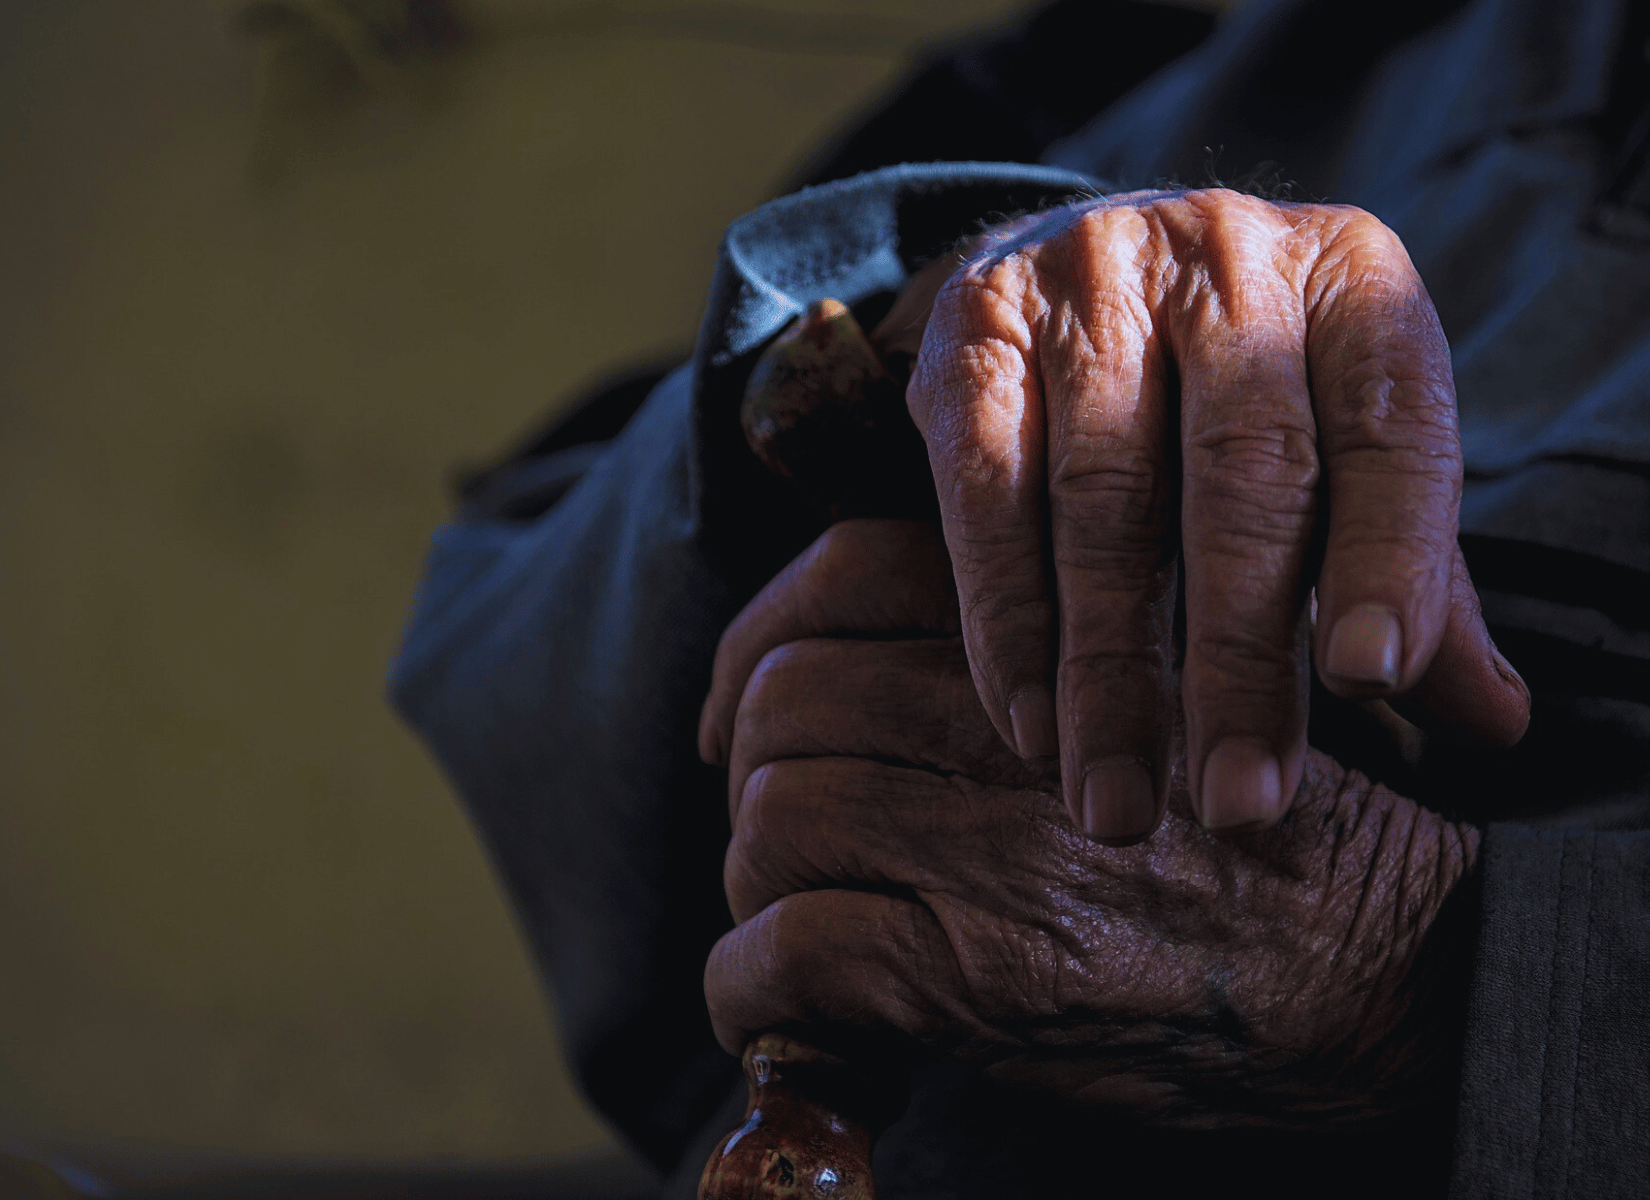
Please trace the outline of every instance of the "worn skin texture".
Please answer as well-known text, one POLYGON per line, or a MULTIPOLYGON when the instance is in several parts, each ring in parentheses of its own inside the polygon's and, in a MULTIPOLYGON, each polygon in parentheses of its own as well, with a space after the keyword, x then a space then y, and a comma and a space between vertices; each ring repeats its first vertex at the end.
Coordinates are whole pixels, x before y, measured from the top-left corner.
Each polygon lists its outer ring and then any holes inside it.
POLYGON ((1223 189, 1110 196, 1010 222, 915 282, 875 338, 886 352, 917 352, 907 404, 927 443, 961 604, 963 642, 986 716, 1005 742, 1027 758, 1060 757, 1063 799, 1074 825, 1119 844, 1149 835, 1178 786, 1207 827, 1263 827, 1282 816, 1307 771, 1306 700, 1312 667, 1338 697, 1395 700, 1454 692, 1422 707, 1487 744, 1508 745, 1523 733, 1528 693, 1487 641, 1456 544, 1461 468, 1449 350, 1426 292, 1397 237, 1366 212, 1340 206, 1272 202, 1223 189), (1173 651, 1177 589, 1184 594, 1184 662, 1173 651), (1319 637, 1306 637, 1314 586, 1319 637))
POLYGON ((1452 1091, 1466 961, 1450 903, 1472 876, 1478 836, 1306 749, 1289 813, 1270 828, 1237 837, 1210 834, 1191 814, 1177 737, 1167 816, 1151 841, 1122 849, 1098 844, 1065 819, 1056 759, 1026 760, 1005 746, 979 701, 964 652, 950 572, 938 530, 908 522, 839 524, 752 603, 723 638, 704 727, 731 747, 730 806, 734 829, 724 876, 737 927, 719 942, 705 971, 709 1006, 721 1042, 734 1053, 763 1029, 893 1031, 982 1064, 997 1078, 1155 1122, 1196 1127, 1248 1124, 1325 1127, 1448 1099, 1452 1091), (741 697, 730 714, 717 696, 732 689, 741 697), (832 574, 845 559, 858 573, 832 574))

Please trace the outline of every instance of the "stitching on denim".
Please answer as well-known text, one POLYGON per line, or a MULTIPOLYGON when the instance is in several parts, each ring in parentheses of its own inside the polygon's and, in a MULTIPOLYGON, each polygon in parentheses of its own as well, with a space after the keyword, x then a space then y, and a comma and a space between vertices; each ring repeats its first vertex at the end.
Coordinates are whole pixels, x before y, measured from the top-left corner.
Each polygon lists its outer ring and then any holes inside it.
POLYGON ((1564 865, 1571 852, 1572 839, 1566 835, 1563 839, 1558 868, 1557 890, 1558 900, 1554 907, 1551 938, 1552 944, 1548 973, 1548 1009, 1542 1039, 1539 1068, 1539 1104, 1536 1140, 1529 1165, 1525 1195, 1533 1200, 1535 1193, 1537 1171, 1541 1146, 1546 1143, 1549 1105, 1547 1094, 1548 1056, 1556 1023, 1557 989, 1552 986, 1557 975, 1562 944, 1562 930, 1564 910, 1563 889, 1564 865))
MULTIPOLYGON (((1583 891, 1584 911, 1582 969, 1577 1005, 1581 1005, 1586 997, 1591 973, 1591 931, 1593 911, 1592 902, 1594 866, 1597 844, 1597 833, 1585 834, 1587 852, 1586 880, 1583 891)), ((1576 1094, 1579 1090, 1579 1045, 1586 1022, 1578 1019, 1577 1035, 1571 1049, 1571 1115, 1563 1155, 1564 1195, 1576 1195, 1572 1182, 1574 1161, 1573 1148, 1575 1126, 1576 1094)))

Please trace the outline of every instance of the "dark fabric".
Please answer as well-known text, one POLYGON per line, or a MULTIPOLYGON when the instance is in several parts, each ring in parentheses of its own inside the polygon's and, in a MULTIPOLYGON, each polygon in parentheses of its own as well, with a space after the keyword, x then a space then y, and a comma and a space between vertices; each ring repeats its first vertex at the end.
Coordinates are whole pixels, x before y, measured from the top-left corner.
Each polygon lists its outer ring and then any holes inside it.
POLYGON ((1468 473, 1462 537, 1498 641, 1536 690, 1531 734, 1514 754, 1492 757, 1436 742, 1409 776, 1409 794, 1490 829, 1460 1108, 1344 1137, 1146 1135, 1002 1091, 946 1063, 919 1075, 909 1113, 878 1150, 883 1196, 1182 1195, 1257 1183, 1276 1195, 1442 1193, 1456 1124, 1454 1193, 1463 1196, 1634 1196, 1650 1169, 1637 1098, 1643 1087, 1647 843, 1650 811, 1650 585, 1650 262, 1645 245, 1599 217, 1622 206, 1617 167, 1634 125, 1609 109, 1631 50, 1624 0, 1474 0, 1364 8, 1355 38, 1344 36, 1344 8, 1327 0, 1260 0, 1223 21, 1206 41, 1049 149, 1064 172, 978 163, 900 168, 799 193, 745 216, 729 230, 693 363, 665 380, 606 452, 573 446, 520 464, 519 493, 560 499, 529 521, 531 506, 462 519, 442 533, 391 684, 395 699, 455 780, 504 877, 557 996, 570 1058, 594 1101, 672 1177, 668 1195, 689 1195, 703 1156, 739 1103, 734 1066, 711 1042, 699 985, 704 953, 728 921, 718 882, 726 825, 723 776, 698 764, 692 737, 716 636, 743 599, 818 528, 754 462, 737 430, 736 400, 755 352, 809 300, 832 294, 869 313, 918 265, 992 215, 1048 203, 1105 179, 1136 183, 1249 170, 1267 158, 1308 193, 1367 206, 1401 234, 1438 305, 1454 350, 1468 473))
POLYGON ((595 453, 616 437, 677 362, 659 366, 642 366, 620 373, 582 395, 569 409, 565 406, 493 464, 464 473, 455 484, 462 515, 467 519, 531 520, 549 509, 588 467, 595 453))
POLYGON ((707 948, 728 924, 718 868, 728 832, 722 777, 698 762, 691 717, 706 686, 714 640, 739 603, 697 550, 691 500, 691 393, 685 371, 667 379, 617 442, 550 511, 533 524, 463 521, 442 534, 390 687, 405 716, 424 735, 465 798, 557 1000, 565 1049, 588 1096, 660 1168, 674 1167, 683 1144, 722 1099, 738 1070, 711 1038, 698 981, 707 948))
POLYGON ((1459 1197, 1642 1196, 1650 1183, 1644 1151, 1650 1132, 1650 832, 1538 829, 1496 824, 1485 835, 1481 941, 1462 1087, 1462 1113, 1452 1194, 1459 1197))
POLYGON ((1602 145, 1608 149, 1594 226, 1598 234, 1650 242, 1650 5, 1639 4, 1630 8, 1619 51, 1618 67, 1613 78, 1609 106, 1596 125, 1602 145))
POLYGON ((869 117, 828 148, 798 174, 794 187, 810 186, 901 163, 970 160, 1036 162, 1052 142, 1073 132, 1114 100, 1204 40, 1215 25, 1211 14, 1138 0, 1061 0, 1009 27, 973 39, 941 55, 918 71, 869 117))

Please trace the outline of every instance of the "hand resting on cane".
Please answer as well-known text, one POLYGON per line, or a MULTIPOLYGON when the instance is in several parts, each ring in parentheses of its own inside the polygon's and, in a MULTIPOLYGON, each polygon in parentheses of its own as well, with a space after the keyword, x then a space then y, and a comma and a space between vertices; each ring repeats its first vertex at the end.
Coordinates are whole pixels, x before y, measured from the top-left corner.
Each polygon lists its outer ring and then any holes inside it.
POLYGON ((983 1064, 993 1076, 1163 1123, 1197 1126, 1249 1123, 1312 1127, 1359 1120, 1448 1096, 1464 989, 1464 961, 1446 913, 1475 866, 1477 830, 1444 819, 1309 750, 1291 811, 1271 829, 1236 839, 1213 837, 1192 817, 1180 763, 1164 828, 1151 842, 1123 849, 1097 845, 1065 820, 1055 764, 1021 759, 1004 745, 978 701, 960 639, 946 555, 934 531, 906 522, 853 522, 835 527, 749 607, 724 638, 716 686, 739 686, 730 789, 734 833, 724 879, 738 927, 720 941, 705 972, 710 1009, 722 1043, 735 1052, 759 1030, 831 1025, 893 1030, 983 1064), (839 556, 861 564, 850 588, 826 567, 839 556))
POLYGON ((1209 828, 1261 827, 1281 817, 1305 767, 1307 677, 1313 666, 1334 695, 1408 701, 1425 716, 1491 744, 1516 742, 1527 718, 1527 691, 1487 642, 1456 543, 1461 468, 1450 354, 1431 302, 1399 239, 1371 215, 1345 206, 1273 202, 1216 188, 1103 197, 1009 222, 911 286, 878 335, 884 349, 917 355, 907 401, 927 447, 961 600, 962 637, 985 712, 1006 742, 1026 757, 1060 756, 1064 799, 1073 823, 1099 839, 1124 843, 1150 834, 1170 796, 1171 733, 1184 713, 1184 778, 1193 813, 1209 828), (1184 664, 1177 668, 1171 643, 1178 585, 1184 596, 1184 664), (1306 642, 1308 595, 1316 587, 1318 635, 1306 642))

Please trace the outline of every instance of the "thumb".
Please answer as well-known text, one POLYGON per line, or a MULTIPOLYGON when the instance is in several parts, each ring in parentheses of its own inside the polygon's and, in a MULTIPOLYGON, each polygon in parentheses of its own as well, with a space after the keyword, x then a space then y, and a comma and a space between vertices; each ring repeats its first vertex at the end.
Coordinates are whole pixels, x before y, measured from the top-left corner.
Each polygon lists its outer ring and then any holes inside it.
POLYGON ((1530 712, 1530 691, 1517 672, 1495 647, 1482 618, 1481 607, 1459 547, 1453 562, 1447 623, 1442 641, 1427 671, 1415 687, 1392 701, 1393 707, 1407 719, 1428 732, 1452 736, 1489 748, 1507 748, 1517 743, 1527 728, 1530 712))

